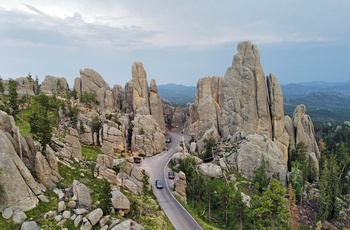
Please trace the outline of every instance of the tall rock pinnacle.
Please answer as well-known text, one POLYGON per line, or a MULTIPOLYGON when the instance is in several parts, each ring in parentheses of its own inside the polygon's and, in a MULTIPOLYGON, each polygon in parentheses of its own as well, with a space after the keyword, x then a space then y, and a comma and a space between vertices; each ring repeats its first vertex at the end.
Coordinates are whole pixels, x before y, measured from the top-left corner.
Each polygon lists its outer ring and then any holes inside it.
POLYGON ((133 96, 133 109, 135 114, 146 115, 150 115, 149 96, 148 84, 147 79, 146 72, 141 62, 134 62, 132 65, 132 74, 133 96))
POLYGON ((246 135, 249 134, 264 134, 271 138, 271 124, 267 92, 263 70, 260 61, 260 55, 257 47, 248 41, 238 44, 238 52, 234 57, 232 66, 228 68, 222 82, 223 89, 222 92, 223 97, 222 104, 222 109, 221 124, 220 128, 222 137, 225 139, 241 131, 246 135))

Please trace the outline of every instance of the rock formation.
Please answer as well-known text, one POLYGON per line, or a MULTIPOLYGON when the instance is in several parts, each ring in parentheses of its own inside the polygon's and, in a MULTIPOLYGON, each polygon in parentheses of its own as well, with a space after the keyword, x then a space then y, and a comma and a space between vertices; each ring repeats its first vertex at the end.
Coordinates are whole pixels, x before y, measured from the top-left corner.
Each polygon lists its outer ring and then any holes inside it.
POLYGON ((148 84, 147 79, 146 72, 141 62, 134 62, 132 66, 132 74, 133 96, 133 108, 134 114, 143 115, 150 115, 149 96, 148 84))
MULTIPOLYGON (((21 159, 22 155, 20 151, 17 152, 15 146, 18 146, 18 140, 24 141, 25 139, 18 135, 18 128, 15 124, 13 117, 8 115, 4 112, 0 110, 0 144, 1 148, 0 153, 0 167, 2 170, 1 181, 5 192, 0 197, 0 211, 8 207, 25 211, 32 209, 37 205, 39 201, 38 197, 43 196, 38 184, 35 180, 26 166, 21 159)), ((29 155, 35 155, 33 152, 29 155)))
POLYGON ((69 87, 67 81, 64 77, 56 77, 48 75, 47 75, 42 83, 40 87, 40 92, 41 92, 49 96, 53 95, 54 94, 62 96, 65 96, 68 92, 69 94, 69 87))
POLYGON ((133 129, 131 141, 131 149, 133 153, 143 154, 147 156, 152 156, 161 152, 165 149, 165 138, 163 133, 161 129, 159 128, 158 123, 151 115, 140 115, 136 114, 133 121, 132 120, 133 129))
POLYGON ((224 140, 233 136, 238 132, 242 131, 245 135, 252 134, 263 134, 270 138, 271 136, 271 123, 265 79, 261 64, 260 63, 260 55, 257 47, 249 42, 243 42, 238 44, 238 52, 234 57, 232 66, 228 68, 222 81, 222 93, 223 97, 222 102, 222 112, 220 128, 222 137, 224 140))
POLYGON ((164 117, 163 107, 161 98, 158 93, 158 90, 155 79, 151 79, 150 86, 150 94, 149 98, 150 104, 150 112, 151 114, 155 119, 158 122, 160 130, 165 134, 166 128, 164 117))
POLYGON ((101 75, 95 71, 91 69, 80 70, 80 78, 76 78, 74 82, 74 89, 76 90, 79 97, 84 93, 93 94, 96 96, 96 101, 99 103, 93 105, 95 109, 99 110, 102 113, 110 113, 116 111, 115 102, 113 93, 110 89, 109 85, 105 82, 101 75))

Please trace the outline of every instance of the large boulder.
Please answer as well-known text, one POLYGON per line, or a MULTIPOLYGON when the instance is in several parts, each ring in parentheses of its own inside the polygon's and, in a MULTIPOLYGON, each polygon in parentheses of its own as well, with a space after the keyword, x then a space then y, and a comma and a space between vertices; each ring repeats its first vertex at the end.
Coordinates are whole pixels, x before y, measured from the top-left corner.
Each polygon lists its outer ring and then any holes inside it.
POLYGON ((187 185, 186 178, 186 174, 185 176, 184 172, 180 171, 178 174, 177 172, 174 181, 174 194, 178 195, 182 201, 187 202, 187 198, 186 189, 187 185))
POLYGON ((133 220, 129 219, 128 219, 126 220, 125 220, 119 224, 113 227, 111 230, 144 230, 144 227, 133 220))
MULTIPOLYGON (((42 193, 38 183, 35 180, 29 170, 21 159, 23 157, 20 146, 18 142, 20 140, 22 145, 25 139, 17 132, 18 128, 15 124, 13 117, 8 115, 4 112, 0 110, 0 144, 1 148, 0 153, 0 168, 2 169, 2 173, 0 180, 4 188, 4 192, 0 197, 0 210, 3 210, 8 207, 25 211, 32 209, 37 205, 39 201, 38 197, 42 196, 42 193)), ((29 154, 35 156, 34 152, 29 154)))
POLYGON ((113 208, 115 209, 126 210, 130 210, 130 202, 128 198, 119 190, 118 189, 114 189, 112 192, 112 199, 111 197, 113 208))
POLYGON ((250 134, 239 144, 237 152, 237 160, 238 170, 241 175, 251 180, 254 179, 256 169, 260 167, 264 162, 268 162, 266 170, 266 175, 271 178, 274 177, 286 183, 287 163, 284 158, 284 154, 272 140, 264 136, 257 134, 250 134))
POLYGON ((92 200, 90 194, 90 189, 82 183, 76 180, 74 180, 72 185, 73 193, 73 200, 76 200, 77 202, 77 207, 79 208, 83 208, 89 210, 91 209, 92 205, 92 200))
POLYGON ((119 151, 123 151, 127 148, 126 144, 126 140, 124 132, 122 130, 118 129, 118 127, 115 123, 109 122, 104 124, 103 123, 102 131, 103 129, 102 136, 102 141, 103 139, 102 146, 102 152, 110 156, 115 156, 115 153, 119 151))
POLYGON ((65 96, 68 92, 69 94, 69 86, 66 79, 63 77, 56 77, 48 75, 47 75, 42 83, 40 87, 40 92, 41 92, 49 96, 53 95, 53 94, 61 96, 65 96))
POLYGON ((37 152, 35 160, 35 171, 39 182, 43 184, 45 186, 50 189, 55 187, 55 183, 60 182, 58 181, 62 178, 61 177, 58 171, 58 163, 55 155, 51 148, 48 148, 45 152, 45 157, 41 152, 37 152))
POLYGON ((219 178, 223 176, 222 170, 220 166, 216 164, 212 163, 203 163, 199 165, 198 166, 198 171, 202 174, 208 177, 215 178, 219 178))
POLYGON ((69 158, 73 158, 80 161, 81 159, 82 161, 82 146, 79 139, 79 135, 77 130, 73 128, 69 127, 68 130, 68 132, 65 138, 65 143, 69 158))

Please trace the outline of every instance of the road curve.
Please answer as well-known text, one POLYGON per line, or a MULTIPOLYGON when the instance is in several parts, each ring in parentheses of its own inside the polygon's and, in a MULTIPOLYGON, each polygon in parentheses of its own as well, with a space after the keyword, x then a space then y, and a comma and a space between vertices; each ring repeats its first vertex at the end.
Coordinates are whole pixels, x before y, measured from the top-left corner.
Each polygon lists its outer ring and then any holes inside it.
POLYGON ((173 181, 167 178, 167 173, 168 169, 167 165, 173 154, 175 149, 178 144, 182 139, 189 140, 189 136, 182 134, 169 132, 168 135, 171 135, 172 141, 167 144, 168 151, 165 151, 155 156, 145 158, 140 165, 140 167, 146 170, 150 175, 150 180, 154 193, 158 200, 160 205, 172 223, 175 228, 179 230, 198 230, 202 229, 201 227, 193 218, 180 204, 174 197, 170 191, 169 186, 173 186, 173 181), (157 189, 155 186, 155 180, 161 180, 164 185, 164 189, 157 189))

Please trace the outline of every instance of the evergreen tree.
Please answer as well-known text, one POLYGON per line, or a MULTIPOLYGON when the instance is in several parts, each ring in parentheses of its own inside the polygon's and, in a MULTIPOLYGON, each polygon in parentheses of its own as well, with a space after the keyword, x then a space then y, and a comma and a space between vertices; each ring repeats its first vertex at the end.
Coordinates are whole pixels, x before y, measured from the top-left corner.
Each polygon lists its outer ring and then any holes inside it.
POLYGON ((268 162, 263 162, 261 166, 255 170, 255 176, 253 182, 255 188, 261 193, 262 193, 264 188, 269 184, 269 182, 268 178, 266 178, 265 174, 266 168, 268 164, 268 162))
POLYGON ((104 178, 103 178, 102 182, 101 191, 99 195, 100 203, 100 207, 102 210, 104 215, 108 215, 110 213, 112 205, 112 201, 111 200, 112 196, 110 183, 104 178))
POLYGON ((0 93, 3 94, 4 92, 4 88, 3 81, 2 77, 0 77, 0 93))
POLYGON ((100 130, 102 125, 101 121, 100 121, 98 116, 96 116, 92 118, 92 135, 93 145, 94 143, 94 133, 98 134, 97 135, 96 139, 97 139, 96 141, 97 145, 100 145, 100 139, 99 141, 100 134, 100 130))
POLYGON ((35 140, 38 140, 42 147, 42 151, 43 153, 46 149, 46 144, 50 144, 52 135, 52 119, 49 115, 49 110, 50 106, 49 103, 49 99, 46 95, 42 94, 40 94, 36 99, 34 103, 29 123, 30 125, 30 132, 35 140))
POLYGON ((320 205, 319 218, 322 220, 330 220, 334 219, 338 216, 339 212, 339 204, 337 199, 340 195, 339 167, 338 166, 334 155, 329 156, 331 157, 323 159, 324 164, 323 169, 321 172, 321 176, 319 184, 320 194, 320 205))
POLYGON ((243 200, 240 190, 232 192, 232 199, 230 203, 230 217, 229 222, 228 229, 241 229, 239 230, 245 229, 249 229, 250 227, 249 211, 247 206, 245 202, 243 200))
POLYGON ((305 181, 302 175, 302 173, 300 169, 301 165, 300 162, 294 162, 292 168, 290 176, 290 182, 292 186, 294 189, 297 202, 302 205, 302 201, 304 188, 305 181))
POLYGON ((259 229, 287 229, 288 225, 289 214, 287 208, 288 201, 285 197, 286 193, 286 189, 284 187, 281 182, 274 178, 271 181, 268 187, 264 189, 262 196, 255 195, 251 203, 252 209, 251 213, 251 217, 254 222, 255 227, 259 229))
POLYGON ((17 92, 17 88, 18 84, 17 81, 13 80, 14 79, 9 79, 9 95, 10 99, 9 100, 9 104, 11 111, 11 115, 15 117, 19 112, 19 108, 17 99, 18 95, 17 92))

